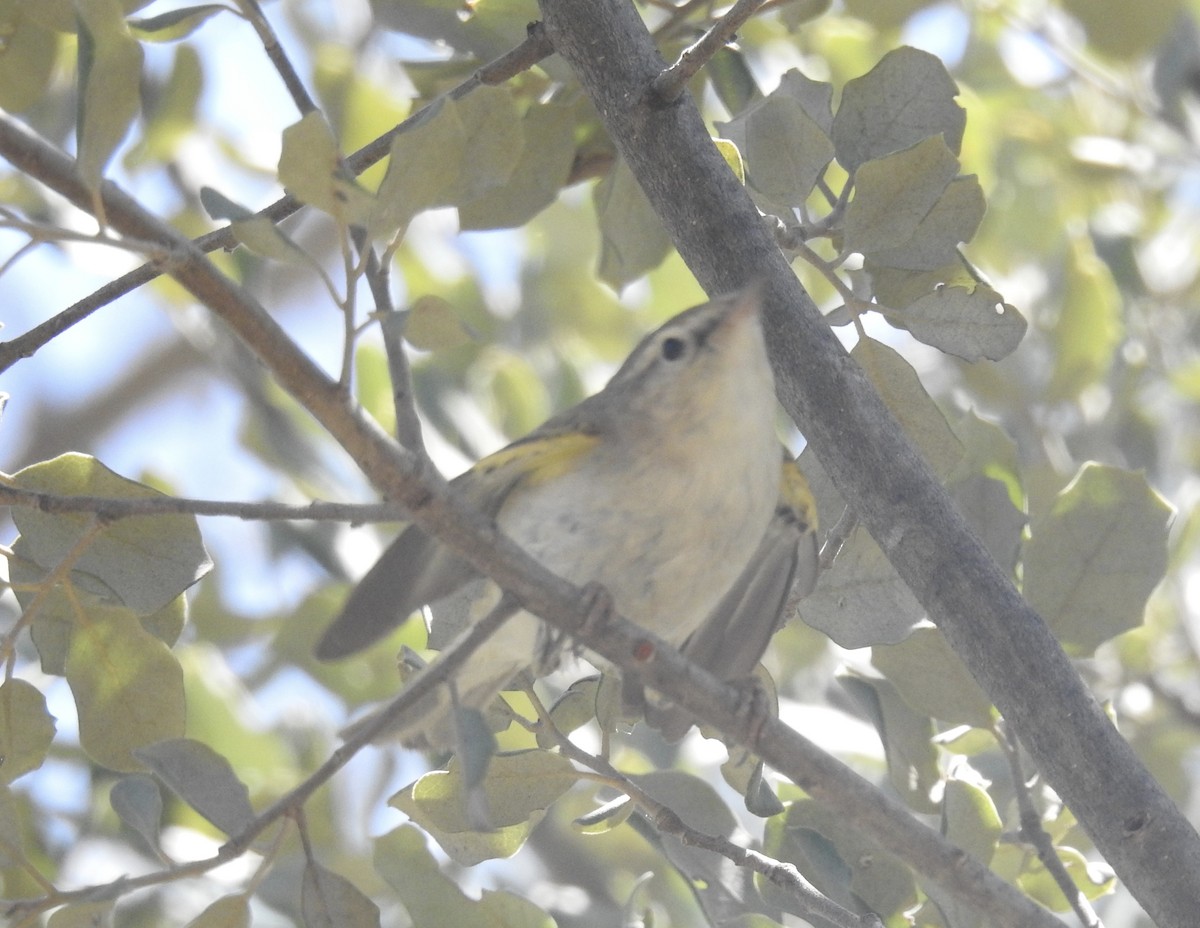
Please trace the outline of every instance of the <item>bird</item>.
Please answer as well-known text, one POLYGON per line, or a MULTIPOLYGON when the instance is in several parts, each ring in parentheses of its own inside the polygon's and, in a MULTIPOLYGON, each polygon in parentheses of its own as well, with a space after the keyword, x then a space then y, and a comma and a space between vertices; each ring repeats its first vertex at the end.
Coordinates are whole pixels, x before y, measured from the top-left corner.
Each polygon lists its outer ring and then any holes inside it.
MULTIPOLYGON (((603 389, 479 462, 450 483, 451 490, 478 508, 545 567, 577 585, 597 584, 607 592, 615 611, 677 647, 691 640, 738 582, 774 521, 781 498, 780 443, 776 433, 774 384, 762 327, 760 289, 755 285, 678 313, 641 341, 603 389)), ((501 589, 419 525, 410 524, 361 579, 314 649, 319 660, 337 660, 371 647, 420 607, 431 606, 434 633, 438 630, 440 603, 451 624, 477 621, 501 601, 501 589)), ((445 686, 397 719, 392 733, 410 743, 453 744, 454 705, 482 708, 526 670, 537 676, 553 668, 558 654, 539 619, 519 608, 454 677, 454 700, 445 686)), ((756 631, 756 640, 771 637, 775 616, 756 631)), ((716 634, 711 630, 694 639, 699 652, 716 634)))

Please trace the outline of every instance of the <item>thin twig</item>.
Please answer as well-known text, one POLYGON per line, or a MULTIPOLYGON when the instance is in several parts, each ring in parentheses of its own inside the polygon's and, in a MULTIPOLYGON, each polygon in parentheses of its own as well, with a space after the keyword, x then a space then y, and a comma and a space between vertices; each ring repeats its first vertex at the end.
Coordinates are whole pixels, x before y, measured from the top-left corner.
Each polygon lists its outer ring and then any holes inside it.
POLYGON ((238 5, 259 36, 269 59, 275 67, 301 115, 305 115, 316 110, 316 106, 287 55, 283 50, 276 34, 259 6, 257 0, 236 0, 238 5))
POLYGON ((664 105, 675 101, 683 92, 688 82, 710 58, 733 40, 737 31, 762 5, 765 0, 738 0, 727 13, 713 24, 699 40, 682 52, 677 60, 657 75, 651 83, 650 92, 659 103, 664 105))
POLYGON ((121 498, 90 496, 65 496, 0 485, 0 505, 35 509, 48 513, 92 513, 106 522, 131 517, 175 514, 232 517, 250 521, 335 521, 357 524, 406 520, 407 514, 404 507, 390 502, 361 504, 314 501, 303 505, 268 502, 248 502, 208 500, 160 495, 141 498, 121 498))
MULTIPOLYGON (((160 276, 164 269, 149 262, 105 285, 51 318, 17 337, 0 343, 0 374, 18 361, 30 357, 52 340, 103 307, 160 276)), ((534 24, 521 44, 481 68, 447 94, 454 100, 461 99, 480 86, 500 85, 548 56, 554 51, 539 24, 534 24)), ((436 101, 431 102, 390 130, 347 157, 346 165, 355 175, 359 175, 388 155, 392 141, 396 135, 421 118, 436 101)), ((232 250, 238 244, 229 225, 195 238, 192 243, 205 254, 221 249, 232 250)), ((256 213, 254 218, 264 218, 277 224, 302 209, 304 204, 288 194, 256 213)))
POLYGON ((382 261, 372 252, 373 263, 368 263, 367 278, 373 294, 382 332, 390 381, 392 385, 396 437, 400 444, 415 454, 425 455, 421 424, 416 409, 409 362, 403 343, 405 316, 396 311, 392 301, 388 283, 390 263, 382 261))
POLYGON ((739 845, 724 836, 707 834, 686 824, 677 812, 653 797, 604 758, 587 752, 580 748, 555 726, 540 702, 530 689, 529 693, 541 721, 542 730, 548 733, 565 756, 601 775, 614 788, 624 793, 635 803, 646 819, 659 833, 677 838, 684 845, 698 847, 728 859, 737 866, 747 868, 766 877, 771 883, 790 894, 809 920, 816 919, 835 928, 882 928, 882 924, 875 915, 857 916, 822 894, 792 865, 739 845))
POLYGON ((1075 912, 1084 928, 1103 928, 1102 923, 1086 897, 1075 884, 1058 854, 1049 835, 1043 827, 1041 817, 1033 802, 1023 770, 1019 745, 1014 734, 1008 725, 1001 725, 997 739, 1006 757, 1011 773, 1014 791, 1020 816, 1020 838, 1033 847, 1039 860, 1052 877, 1068 903, 1075 912))

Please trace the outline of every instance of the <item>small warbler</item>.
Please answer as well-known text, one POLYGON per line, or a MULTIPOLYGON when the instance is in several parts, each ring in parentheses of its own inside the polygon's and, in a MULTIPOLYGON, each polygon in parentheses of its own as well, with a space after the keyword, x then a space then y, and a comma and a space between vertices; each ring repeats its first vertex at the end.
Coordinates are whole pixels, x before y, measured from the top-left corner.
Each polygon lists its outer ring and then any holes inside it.
MULTIPOLYGON (((453 489, 493 518, 499 527, 549 569, 577 585, 596 581, 608 591, 617 612, 678 647, 714 616, 764 540, 781 498, 780 444, 776 436, 774 386, 760 322, 758 290, 753 288, 686 310, 643 339, 603 389, 478 463, 450 483, 453 489)), ((315 649, 319 659, 339 659, 372 645, 422 605, 433 607, 431 639, 438 636, 439 600, 468 621, 479 619, 500 601, 500 589, 417 525, 403 531, 360 582, 315 649)), ((540 620, 520 610, 467 661, 454 680, 460 705, 483 708, 522 671, 546 672, 554 661, 540 620)), ((454 743, 448 694, 444 689, 397 722, 402 740, 443 745, 454 743)), ((775 614, 754 621, 753 666, 775 627, 780 604, 772 593, 775 614)))

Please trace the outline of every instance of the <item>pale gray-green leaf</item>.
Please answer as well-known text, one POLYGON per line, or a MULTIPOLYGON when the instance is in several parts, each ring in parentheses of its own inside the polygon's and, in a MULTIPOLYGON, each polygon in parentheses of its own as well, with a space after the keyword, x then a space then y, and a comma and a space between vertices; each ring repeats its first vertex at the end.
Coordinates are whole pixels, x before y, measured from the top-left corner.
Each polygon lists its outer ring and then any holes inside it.
MULTIPOLYGON (((764 851, 771 856, 794 865, 827 896, 852 908, 864 901, 873 911, 885 913, 902 911, 916 904, 916 892, 912 873, 904 863, 884 851, 846 816, 815 800, 803 799, 791 804, 786 815, 769 821, 764 839, 764 851)), ((797 910, 795 902, 784 894, 764 888, 764 896, 770 901, 782 903, 785 909, 803 917, 805 913, 797 910)))
POLYGON ((247 787, 240 780, 227 760, 207 745, 189 738, 176 738, 147 745, 135 751, 135 756, 184 801, 215 826, 231 836, 239 833, 254 817, 247 787))
POLYGON ((396 135, 391 146, 387 170, 378 190, 368 226, 372 236, 385 237, 405 228, 417 213, 443 201, 465 169, 467 133, 453 99, 442 98, 430 106, 396 135))
POLYGON ((157 42, 173 41, 188 36, 202 25, 209 18, 221 12, 230 12, 230 8, 222 4, 203 4, 169 11, 150 17, 129 19, 128 23, 131 30, 143 38, 157 42))
POLYGON ((599 277, 618 291, 661 263, 670 250, 670 240, 664 227, 625 162, 620 159, 612 170, 595 188, 594 201, 602 237, 599 277))
POLYGON ((977 727, 990 727, 992 718, 991 703, 938 630, 929 625, 914 630, 910 636, 899 644, 873 647, 872 663, 891 681, 905 701, 917 711, 948 722, 965 724, 977 727))
POLYGON ((938 811, 932 797, 942 778, 938 763, 938 753, 931 740, 935 732, 930 717, 915 710, 903 700, 889 680, 843 672, 837 678, 864 710, 875 726, 883 743, 890 782, 897 795, 911 808, 924 814, 938 811))
POLYGON ((306 928, 378 928, 381 924, 379 909, 372 901, 348 880, 314 862, 309 862, 304 871, 301 889, 301 906, 306 928))
POLYGON ((309 259, 302 249, 265 216, 256 216, 251 210, 231 200, 211 187, 202 187, 200 191, 201 203, 212 218, 230 220, 231 229, 238 242, 257 254, 273 260, 294 264, 308 263, 309 259))
POLYGON ((152 849, 157 849, 163 809, 162 797, 158 786, 152 778, 141 774, 131 774, 120 779, 112 787, 109 794, 110 804, 124 824, 139 834, 152 849))
POLYGON ((19 4, 14 8, 10 5, 4 12, 4 52, 0 56, 0 107, 11 113, 22 112, 40 99, 49 85, 56 61, 58 42, 54 31, 31 17, 19 4))
POLYGON ((152 742, 180 736, 184 730, 185 711, 182 669, 175 657, 163 643, 145 631, 137 616, 125 608, 92 605, 85 619, 71 628, 65 674, 77 707, 81 746, 97 763, 118 771, 134 771, 140 767, 132 752, 152 742))
POLYGON ((854 649, 876 644, 900 642, 925 615, 925 611, 899 576, 878 545, 864 528, 858 526, 853 531, 830 568, 821 572, 815 589, 802 603, 800 613, 806 624, 824 633, 843 648, 854 649))
POLYGON ((518 159, 507 182, 486 192, 459 206, 460 227, 464 230, 475 230, 516 227, 522 225, 554 201, 567 182, 575 155, 574 131, 574 113, 571 108, 551 102, 532 107, 521 121, 521 131, 524 142, 518 159))
POLYGON ((1001 819, 989 794, 982 786, 953 775, 946 780, 941 812, 942 818, 942 832, 952 843, 966 851, 986 866, 990 861, 1003 830, 1001 819))
POLYGON ((933 271, 959 260, 958 244, 971 241, 981 222, 986 208, 983 192, 976 175, 955 178, 950 182, 926 215, 920 220, 908 241, 893 248, 877 249, 871 252, 872 261, 879 265, 919 271, 933 271))
POLYGON ((334 217, 339 223, 347 226, 362 223, 371 213, 375 198, 361 187, 345 167, 331 129, 320 111, 312 111, 297 122, 284 129, 278 169, 280 181, 291 194, 301 201, 334 217))
POLYGON ((1024 551, 1024 594, 1070 653, 1088 655, 1103 642, 1142 623, 1147 598, 1165 574, 1167 563, 1167 533, 1174 509, 1150 487, 1142 474, 1093 463, 1085 464, 1072 482, 1056 497, 1049 512, 1033 519, 1030 540, 1024 551))
POLYGON ((455 882, 444 874, 426 847, 425 836, 415 827, 407 823, 376 839, 373 858, 375 869, 398 895, 410 917, 414 928, 441 928, 444 924, 475 928, 476 904, 464 895, 455 882))
POLYGON ((186 928, 247 928, 250 924, 250 913, 249 902, 246 896, 240 894, 221 897, 213 902, 187 924, 186 928))
POLYGON ((408 309, 404 321, 404 339, 419 350, 437 351, 459 346, 471 342, 473 334, 459 317, 453 305, 443 297, 428 293, 416 299, 408 309))
MULTIPOLYGON (((75 562, 74 575, 91 575, 134 612, 145 615, 159 611, 211 569, 211 563, 202 543, 194 515, 153 515, 121 519, 107 524, 75 562)), ((72 453, 22 469, 12 479, 19 488, 65 496, 80 495, 134 499, 162 496, 155 490, 119 476, 92 457, 72 453)), ((91 527, 92 517, 87 514, 52 514, 19 507, 13 511, 13 520, 25 542, 25 556, 47 571, 57 567, 91 527)))
POLYGON ((1001 360, 1017 348, 1027 329, 1028 323, 1016 308, 1004 302, 1001 296, 989 287, 981 284, 973 289, 958 287, 942 287, 910 304, 901 311, 884 313, 889 322, 907 330, 920 341, 967 361, 1001 360))
POLYGON ((944 477, 958 464, 963 454, 962 446, 941 411, 925 389, 913 367, 895 349, 871 339, 862 339, 850 354, 860 365, 889 409, 898 420, 908 438, 922 454, 938 476, 944 477))
POLYGON ((115 3, 90 3, 78 5, 79 67, 79 122, 77 132, 78 170, 85 183, 94 190, 102 178, 105 167, 136 117, 140 107, 140 86, 143 56, 141 45, 131 36, 123 18, 120 6, 115 3))
POLYGON ((854 195, 847 209, 844 228, 844 246, 846 250, 869 255, 879 250, 894 249, 909 244, 959 171, 959 162, 940 136, 920 141, 911 147, 863 164, 856 173, 854 195))
POLYGON ((482 86, 456 103, 456 108, 463 135, 463 152, 469 153, 470 167, 460 171, 443 191, 439 204, 460 206, 492 190, 506 185, 520 159, 524 149, 523 121, 519 116, 511 91, 507 86, 482 86))
POLYGON ((948 489, 958 508, 976 535, 999 565, 1011 576, 1017 561, 1023 531, 1027 520, 1023 512, 1013 505, 1007 487, 1001 481, 979 474, 974 474, 948 484, 948 489))
POLYGON ((870 72, 847 83, 831 131, 838 160, 848 171, 853 172, 867 162, 912 146, 920 141, 941 134, 952 151, 959 152, 966 118, 965 112, 955 101, 958 89, 942 62, 934 55, 908 46, 888 52, 870 72))
POLYGON ((40 767, 45 759, 56 730, 54 717, 48 711, 45 698, 37 688, 26 680, 11 678, 0 684, 0 759, 0 784, 9 784, 24 774, 40 767))
POLYGON ((803 205, 814 185, 833 157, 833 146, 826 134, 793 97, 776 91, 751 113, 745 124, 745 150, 749 183, 769 201, 795 207, 803 205))
POLYGON ((0 782, 0 868, 6 869, 18 865, 23 859, 23 830, 18 813, 16 798, 8 785, 0 782))

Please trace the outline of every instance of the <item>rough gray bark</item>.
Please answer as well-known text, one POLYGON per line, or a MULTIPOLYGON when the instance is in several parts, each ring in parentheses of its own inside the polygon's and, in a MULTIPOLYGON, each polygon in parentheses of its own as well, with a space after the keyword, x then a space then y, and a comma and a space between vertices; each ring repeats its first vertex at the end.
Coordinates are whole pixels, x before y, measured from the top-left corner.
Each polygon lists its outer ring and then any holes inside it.
POLYGON ((760 278, 765 284, 768 335, 781 401, 802 429, 839 490, 1024 743, 1051 784, 1066 801, 1117 873, 1160 928, 1190 928, 1200 912, 1200 838, 1110 723, 1039 616, 1027 604, 983 548, 862 373, 824 324, 772 239, 752 203, 712 145, 704 121, 688 95, 664 106, 649 93, 650 83, 664 65, 633 4, 625 0, 540 0, 545 26, 555 49, 571 66, 691 270, 709 293, 725 292, 760 278))

